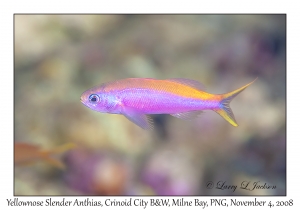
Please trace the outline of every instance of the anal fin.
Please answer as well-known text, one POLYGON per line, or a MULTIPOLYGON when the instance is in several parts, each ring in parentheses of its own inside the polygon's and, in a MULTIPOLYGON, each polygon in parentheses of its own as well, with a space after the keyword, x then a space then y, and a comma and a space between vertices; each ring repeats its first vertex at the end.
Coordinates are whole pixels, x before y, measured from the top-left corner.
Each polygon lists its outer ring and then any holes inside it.
POLYGON ((200 117, 198 116, 204 112, 200 110, 195 110, 197 111, 191 111, 179 113, 171 114, 172 116, 185 120, 192 120, 198 118, 196 117, 200 117))

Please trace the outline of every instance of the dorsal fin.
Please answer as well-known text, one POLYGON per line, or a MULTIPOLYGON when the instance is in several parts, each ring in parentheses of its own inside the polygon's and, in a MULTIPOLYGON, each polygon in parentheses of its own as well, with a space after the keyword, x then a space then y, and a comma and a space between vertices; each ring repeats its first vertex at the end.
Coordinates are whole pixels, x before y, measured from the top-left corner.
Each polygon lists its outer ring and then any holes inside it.
POLYGON ((197 81, 189 79, 177 78, 171 78, 173 79, 168 79, 168 81, 172 81, 178 83, 192 87, 195 89, 203 91, 204 89, 205 91, 205 86, 201 83, 197 81))

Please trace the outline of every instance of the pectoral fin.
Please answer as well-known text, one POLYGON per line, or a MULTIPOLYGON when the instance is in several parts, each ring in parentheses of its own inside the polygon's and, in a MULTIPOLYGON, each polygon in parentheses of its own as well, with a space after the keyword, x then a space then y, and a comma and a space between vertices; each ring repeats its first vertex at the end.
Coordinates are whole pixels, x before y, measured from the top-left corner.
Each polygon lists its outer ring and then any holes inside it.
POLYGON ((148 116, 144 114, 136 112, 132 110, 128 109, 126 109, 122 114, 129 120, 137 125, 142 128, 147 130, 151 130, 153 128, 153 124, 152 119, 148 116))

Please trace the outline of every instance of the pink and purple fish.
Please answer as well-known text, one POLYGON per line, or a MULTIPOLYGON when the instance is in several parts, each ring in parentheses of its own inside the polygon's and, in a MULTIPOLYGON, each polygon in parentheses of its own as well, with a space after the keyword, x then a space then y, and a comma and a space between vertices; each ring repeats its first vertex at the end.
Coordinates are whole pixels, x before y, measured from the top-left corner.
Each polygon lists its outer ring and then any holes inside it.
POLYGON ((204 110, 212 110, 216 112, 220 115, 233 126, 238 126, 229 105, 232 99, 246 88, 252 84, 255 80, 248 84, 238 89, 228 93, 222 94, 211 94, 204 91, 204 86, 197 81, 186 79, 177 79, 159 80, 147 78, 129 78, 107 83, 94 87, 84 92, 81 96, 81 102, 86 106, 91 109, 99 112, 115 114, 121 114, 134 123, 144 129, 148 129, 152 128, 151 120, 148 114, 168 114, 181 119, 193 119, 199 115, 204 110))

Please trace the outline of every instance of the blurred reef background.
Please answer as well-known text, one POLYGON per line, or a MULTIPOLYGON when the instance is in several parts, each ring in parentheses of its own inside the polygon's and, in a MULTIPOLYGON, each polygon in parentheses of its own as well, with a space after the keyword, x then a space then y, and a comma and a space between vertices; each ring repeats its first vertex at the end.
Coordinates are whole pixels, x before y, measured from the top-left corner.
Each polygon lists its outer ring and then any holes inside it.
POLYGON ((75 143, 77 147, 62 154, 58 158, 67 166, 64 171, 44 162, 23 166, 15 166, 14 189, 15 195, 286 195, 286 15, 14 15, 14 61, 14 141, 36 145, 46 150, 50 150, 66 143, 75 143), (89 88, 106 82, 129 77, 144 77, 161 79, 174 78, 188 78, 202 82, 206 87, 207 92, 218 94, 232 91, 250 82, 258 77, 257 81, 235 98, 230 104, 239 126, 235 128, 213 111, 206 111, 199 119, 190 122, 178 119, 168 115, 153 115, 155 126, 154 131, 146 131, 133 124, 123 116, 99 113, 91 110, 80 103, 80 95, 89 88), (277 187, 249 190, 241 189, 242 184, 249 183, 248 188, 252 189, 255 182, 261 185, 277 187), (220 189, 235 185, 238 189, 220 189))

